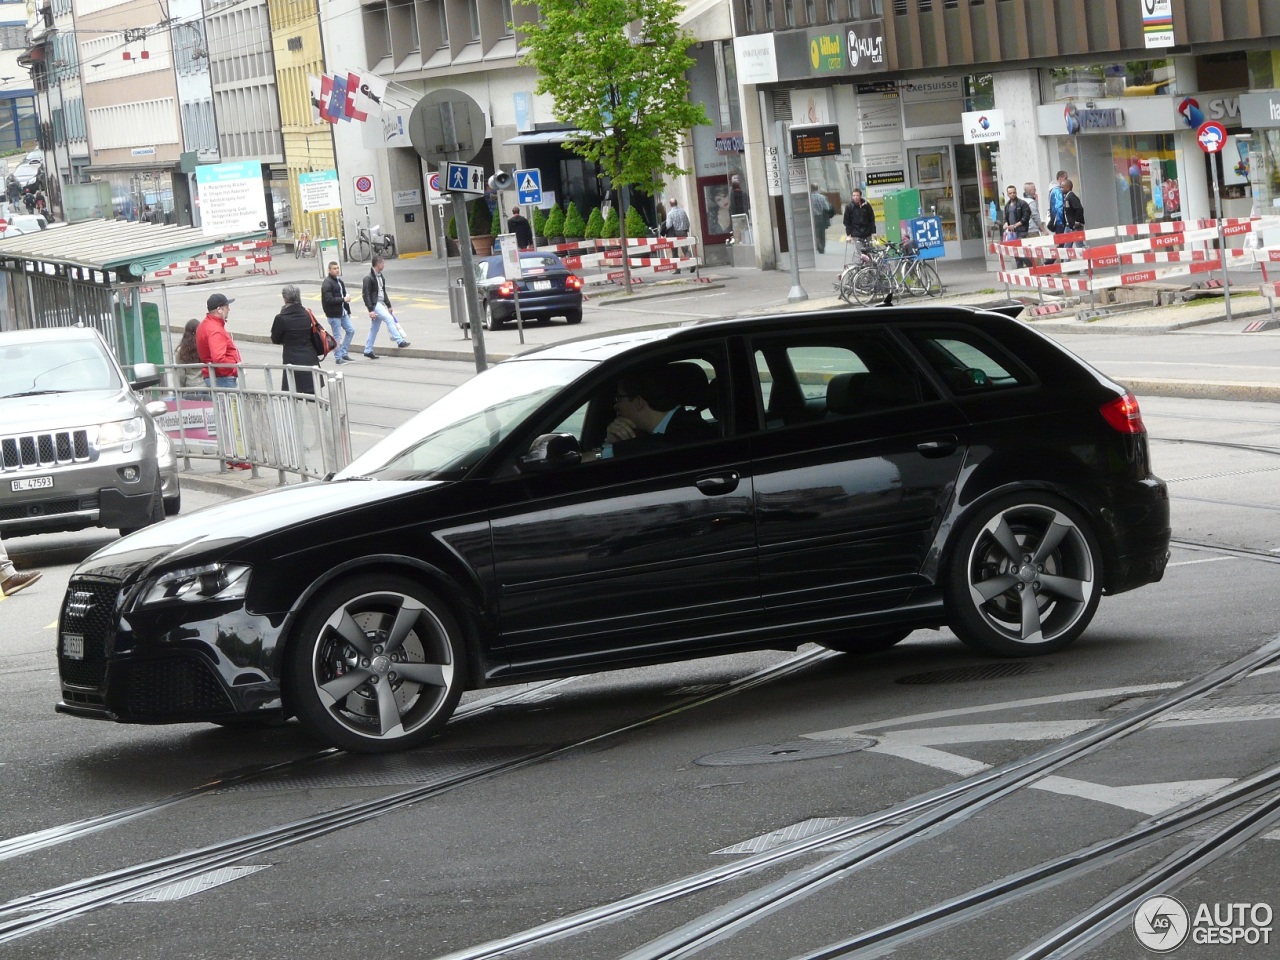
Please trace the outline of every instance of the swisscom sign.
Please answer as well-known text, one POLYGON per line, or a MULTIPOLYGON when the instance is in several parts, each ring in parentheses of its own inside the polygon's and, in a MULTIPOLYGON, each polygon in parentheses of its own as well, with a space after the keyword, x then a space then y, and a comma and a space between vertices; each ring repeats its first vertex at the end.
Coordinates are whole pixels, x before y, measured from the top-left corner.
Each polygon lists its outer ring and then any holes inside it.
POLYGON ((962 126, 964 133, 964 143, 969 144, 1003 140, 1005 123, 1002 109, 962 113, 962 126))

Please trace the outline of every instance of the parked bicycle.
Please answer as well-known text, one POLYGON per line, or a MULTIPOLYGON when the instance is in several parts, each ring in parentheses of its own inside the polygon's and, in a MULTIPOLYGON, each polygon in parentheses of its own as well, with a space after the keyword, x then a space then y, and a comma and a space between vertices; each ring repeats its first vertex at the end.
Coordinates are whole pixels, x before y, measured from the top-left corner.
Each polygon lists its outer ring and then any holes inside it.
POLYGON ((316 253, 311 239, 308 233, 304 232, 295 237, 294 250, 295 258, 313 257, 316 253))
POLYGON ((348 247, 347 254, 349 260, 360 262, 369 261, 374 254, 385 257, 395 257, 395 241, 393 236, 381 234, 381 226, 374 225, 372 229, 365 227, 359 227, 357 237, 348 247))
POLYGON ((860 306, 883 301, 897 295, 938 297, 944 288, 935 266, 928 260, 921 260, 912 249, 903 249, 889 241, 884 241, 884 253, 878 257, 872 256, 870 262, 850 264, 842 273, 839 283, 839 297, 847 302, 856 301, 860 306))

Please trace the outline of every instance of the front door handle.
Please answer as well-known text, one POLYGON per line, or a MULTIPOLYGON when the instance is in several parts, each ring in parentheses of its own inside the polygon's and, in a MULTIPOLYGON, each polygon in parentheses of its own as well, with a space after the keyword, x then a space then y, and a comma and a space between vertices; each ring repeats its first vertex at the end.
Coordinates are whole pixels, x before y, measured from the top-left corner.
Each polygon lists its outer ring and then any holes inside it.
POLYGON ((955 436, 944 436, 935 439, 921 442, 917 446, 918 453, 927 458, 940 458, 948 456, 955 452, 959 442, 955 436))
POLYGON ((734 470, 726 473, 699 478, 696 482, 697 488, 706 495, 710 496, 721 495, 733 492, 737 487, 740 480, 740 474, 734 470))

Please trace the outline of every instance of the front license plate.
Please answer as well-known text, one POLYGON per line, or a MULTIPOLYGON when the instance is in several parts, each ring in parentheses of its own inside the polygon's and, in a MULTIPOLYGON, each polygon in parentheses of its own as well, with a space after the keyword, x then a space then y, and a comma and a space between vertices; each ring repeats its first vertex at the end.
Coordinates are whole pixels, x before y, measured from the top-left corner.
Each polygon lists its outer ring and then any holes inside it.
POLYGON ((551 289, 551 280, 538 280, 532 282, 532 290, 547 290, 551 289))
POLYGON ((83 636, 77 635, 63 635, 63 656, 69 659, 80 660, 84 660, 84 640, 83 636))
POLYGON ((44 476, 40 477, 34 477, 11 480, 11 490, 15 492, 43 489, 51 489, 54 485, 54 478, 51 476, 44 476))

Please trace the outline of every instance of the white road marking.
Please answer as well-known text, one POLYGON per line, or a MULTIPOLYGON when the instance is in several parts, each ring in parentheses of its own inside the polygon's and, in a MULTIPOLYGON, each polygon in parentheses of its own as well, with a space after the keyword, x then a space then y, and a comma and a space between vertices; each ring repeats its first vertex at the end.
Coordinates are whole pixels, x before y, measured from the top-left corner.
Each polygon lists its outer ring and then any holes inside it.
POLYGON ((1176 567, 1180 566, 1222 561, 1225 560, 1235 560, 1240 558, 1232 556, 1218 556, 1207 558, 1169 563, 1168 562, 1167 567, 1176 567))

